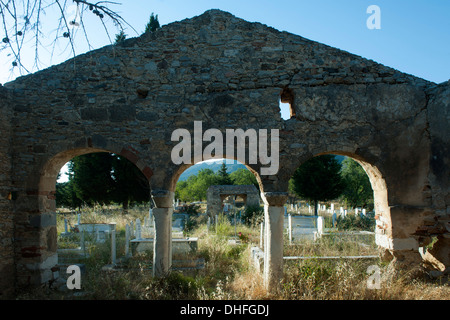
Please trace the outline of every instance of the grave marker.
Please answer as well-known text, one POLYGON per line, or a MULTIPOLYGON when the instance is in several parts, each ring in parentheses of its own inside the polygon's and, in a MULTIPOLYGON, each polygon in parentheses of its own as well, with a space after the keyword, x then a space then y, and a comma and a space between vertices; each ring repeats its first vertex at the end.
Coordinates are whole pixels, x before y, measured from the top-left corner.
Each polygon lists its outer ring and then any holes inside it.
POLYGON ((114 228, 111 232, 111 261, 114 266, 116 263, 116 232, 114 228))
POLYGON ((136 239, 141 239, 141 222, 139 218, 137 219, 136 220, 136 239))
POLYGON ((130 228, 129 224, 126 224, 125 231, 125 257, 129 257, 130 253, 129 248, 130 250, 129 244, 130 246, 130 228))

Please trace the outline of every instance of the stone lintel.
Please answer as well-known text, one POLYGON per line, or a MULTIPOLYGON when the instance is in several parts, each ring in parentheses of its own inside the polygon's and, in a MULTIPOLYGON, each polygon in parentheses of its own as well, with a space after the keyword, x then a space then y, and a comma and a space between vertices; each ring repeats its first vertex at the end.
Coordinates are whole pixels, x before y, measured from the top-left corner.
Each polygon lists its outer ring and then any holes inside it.
POLYGON ((288 197, 288 193, 286 192, 263 192, 265 193, 261 193, 261 197, 263 200, 265 205, 279 207, 283 207, 286 202, 288 197))
POLYGON ((151 196, 157 208, 168 208, 173 207, 174 193, 174 192, 167 190, 161 189, 151 190, 151 196))

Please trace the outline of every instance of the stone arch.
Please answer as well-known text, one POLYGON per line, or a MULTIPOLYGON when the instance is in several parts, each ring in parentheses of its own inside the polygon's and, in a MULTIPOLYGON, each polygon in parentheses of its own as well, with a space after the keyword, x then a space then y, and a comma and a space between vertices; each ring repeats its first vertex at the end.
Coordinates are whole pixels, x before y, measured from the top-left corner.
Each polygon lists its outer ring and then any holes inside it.
POLYGON ((42 283, 52 280, 54 276, 52 269, 58 264, 57 253, 56 204, 56 182, 58 173, 64 164, 76 156, 99 152, 111 153, 122 155, 135 165, 149 180, 150 176, 148 167, 143 159, 131 151, 129 147, 122 147, 118 144, 109 142, 102 145, 96 145, 91 138, 81 139, 87 143, 83 146, 79 143, 71 143, 55 144, 52 151, 47 154, 46 160, 39 161, 31 171, 37 173, 27 181, 26 194, 27 198, 20 210, 28 213, 29 224, 20 225, 25 231, 21 232, 22 237, 26 239, 19 244, 19 255, 17 259, 18 269, 26 270, 27 277, 21 277, 21 271, 17 274, 19 286, 24 286, 42 283))
POLYGON ((345 156, 351 158, 359 164, 364 170, 369 178, 374 194, 374 201, 375 211, 388 220, 389 214, 388 192, 385 178, 378 166, 373 164, 359 155, 355 153, 347 151, 331 151, 329 152, 324 152, 316 154, 315 156, 318 156, 326 154, 331 154, 345 156))
POLYGON ((387 261, 409 267, 411 266, 418 267, 422 259, 418 250, 421 243, 418 236, 414 232, 422 219, 430 214, 430 210, 425 208, 419 208, 412 206, 400 206, 395 203, 395 195, 389 195, 396 192, 395 187, 389 184, 389 173, 386 173, 380 161, 375 157, 368 158, 356 153, 354 147, 341 147, 338 149, 327 149, 327 151, 316 149, 313 156, 310 154, 303 157, 296 162, 295 168, 299 167, 304 162, 314 157, 327 154, 341 155, 352 158, 355 161, 363 168, 369 178, 374 194, 374 204, 376 224, 375 233, 375 240, 380 250, 380 258, 387 261), (407 215, 409 213, 411 222, 407 221, 407 215), (415 215, 411 217, 411 212, 415 215))
MULTIPOLYGON (((189 168, 203 161, 209 160, 214 158, 209 158, 211 159, 205 159, 196 163, 195 164, 193 160, 191 164, 182 164, 175 167, 174 167, 172 175, 170 177, 167 187, 169 191, 174 192, 175 192, 176 185, 178 181, 181 174, 189 168)), ((258 168, 254 165, 250 164, 242 163, 255 177, 259 185, 261 192, 263 192, 263 185, 261 177, 258 172, 258 168)), ((232 158, 234 159, 224 157, 217 160, 223 159, 228 160, 226 159, 233 160, 239 160, 236 158, 232 158)))

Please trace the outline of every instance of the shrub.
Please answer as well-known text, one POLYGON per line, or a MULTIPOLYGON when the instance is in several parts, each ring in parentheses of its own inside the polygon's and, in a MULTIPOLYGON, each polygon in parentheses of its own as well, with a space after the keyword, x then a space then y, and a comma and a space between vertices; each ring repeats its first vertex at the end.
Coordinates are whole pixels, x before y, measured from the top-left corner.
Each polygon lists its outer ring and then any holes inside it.
POLYGON ((374 217, 370 216, 360 216, 348 215, 344 218, 340 217, 337 218, 336 222, 338 230, 344 230, 365 231, 374 231, 375 225, 375 221, 374 217))
POLYGON ((247 206, 241 217, 244 223, 249 226, 256 226, 260 224, 263 221, 264 217, 264 209, 258 205, 253 205, 255 206, 247 206))

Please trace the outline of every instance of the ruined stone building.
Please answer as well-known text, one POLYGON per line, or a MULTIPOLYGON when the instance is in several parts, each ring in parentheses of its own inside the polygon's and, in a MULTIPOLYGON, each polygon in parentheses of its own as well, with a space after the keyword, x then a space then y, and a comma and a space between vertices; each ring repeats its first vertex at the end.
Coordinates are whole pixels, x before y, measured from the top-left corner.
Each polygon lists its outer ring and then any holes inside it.
POLYGON ((287 198, 288 180, 302 163, 317 155, 332 154, 349 156, 361 164, 369 176, 373 188, 377 218, 376 239, 383 257, 389 259, 393 265, 415 267, 424 261, 418 249, 438 237, 427 258, 437 269, 444 271, 450 267, 449 247, 450 207, 449 178, 450 82, 436 84, 338 49, 256 23, 250 23, 220 10, 212 10, 196 17, 169 24, 153 32, 77 56, 63 63, 17 79, 0 87, 0 298, 11 297, 17 288, 44 283, 52 279, 52 267, 58 264, 55 198, 56 178, 62 166, 75 156, 95 152, 109 152, 124 156, 136 165, 148 179, 155 205, 156 239, 155 265, 158 274, 169 270, 171 234, 166 227, 171 219, 175 184, 189 164, 174 164, 170 154, 177 142, 170 139, 175 128, 184 128, 192 133, 194 121, 202 121, 203 130, 214 128, 223 131, 230 128, 279 130, 279 171, 273 175, 259 174, 266 164, 245 164, 257 176, 265 209, 266 236, 264 272, 267 288, 275 287, 282 274, 283 206, 287 198), (291 119, 283 120, 280 115, 279 100, 290 103, 291 119))

